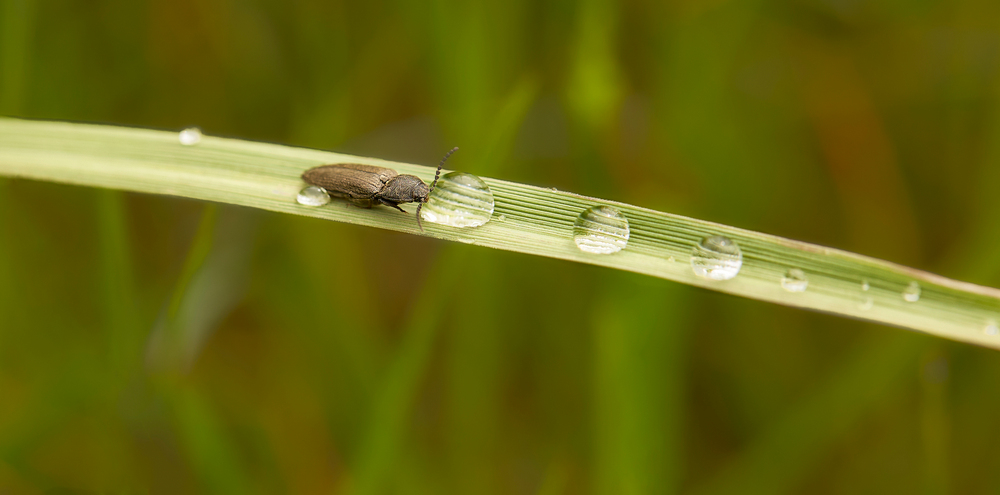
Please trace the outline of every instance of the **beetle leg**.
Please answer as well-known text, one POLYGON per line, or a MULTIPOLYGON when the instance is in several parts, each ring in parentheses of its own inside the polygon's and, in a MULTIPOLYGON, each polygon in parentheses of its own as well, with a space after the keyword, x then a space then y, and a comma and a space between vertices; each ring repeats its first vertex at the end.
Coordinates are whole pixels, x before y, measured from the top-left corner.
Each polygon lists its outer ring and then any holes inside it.
POLYGON ((382 204, 386 206, 392 207, 404 213, 408 213, 407 212, 397 205, 399 204, 382 198, 375 198, 374 201, 382 204))

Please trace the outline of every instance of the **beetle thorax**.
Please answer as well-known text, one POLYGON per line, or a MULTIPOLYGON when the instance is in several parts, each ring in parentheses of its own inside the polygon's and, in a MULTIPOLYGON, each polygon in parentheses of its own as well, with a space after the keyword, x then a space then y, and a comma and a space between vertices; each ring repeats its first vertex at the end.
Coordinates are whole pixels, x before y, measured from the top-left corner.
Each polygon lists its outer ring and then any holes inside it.
POLYGON ((418 177, 411 175, 399 175, 391 178, 377 195, 377 197, 394 203, 425 202, 429 194, 429 187, 418 177))

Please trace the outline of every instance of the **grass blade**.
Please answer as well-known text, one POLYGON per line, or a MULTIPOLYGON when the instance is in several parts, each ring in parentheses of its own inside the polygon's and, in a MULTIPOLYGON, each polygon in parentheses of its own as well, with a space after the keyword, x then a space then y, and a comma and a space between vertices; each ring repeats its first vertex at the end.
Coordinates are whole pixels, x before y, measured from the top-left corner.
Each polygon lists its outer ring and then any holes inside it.
POLYGON ((811 472, 821 464, 822 456, 874 406, 887 396, 917 363, 920 354, 926 348, 927 340, 910 336, 881 336, 868 339, 857 348, 816 392, 808 395, 750 443, 740 455, 723 468, 708 482, 691 491, 697 495, 733 493, 783 493, 791 491, 811 472))
POLYGON ((458 280, 467 254, 453 249, 442 252, 411 311, 396 356, 389 365, 375 398, 370 419, 356 464, 356 477, 349 489, 350 493, 358 495, 376 494, 384 492, 393 471, 398 469, 402 448, 421 383, 425 378, 441 321, 445 314, 445 298, 441 296, 458 280))
POLYGON ((123 193, 107 190, 99 190, 96 200, 96 211, 102 279, 100 287, 102 295, 103 309, 110 362, 113 373, 119 378, 124 378, 133 364, 133 359, 144 335, 137 326, 135 311, 133 266, 126 222, 126 214, 123 193))
MULTIPOLYGON (((1000 348, 996 322, 1000 317, 1000 290, 964 283, 873 258, 742 229, 575 194, 486 178, 496 198, 495 217, 505 216, 480 228, 463 230, 428 224, 425 235, 447 240, 461 240, 483 246, 591 264, 640 273, 750 298, 887 324, 993 348, 1000 348), (579 251, 571 239, 572 223, 582 210, 597 203, 615 206, 629 219, 632 231, 627 249, 614 255, 593 255, 579 251), (722 283, 695 276, 688 263, 693 246, 708 235, 724 235, 739 243, 745 257, 739 277, 722 283), (779 283, 789 268, 802 269, 809 278, 808 291, 797 293, 786 292, 779 283), (922 289, 918 302, 904 300, 903 291, 914 282, 922 289)), ((0 175, 185 197, 239 205, 420 234, 413 217, 383 208, 363 210, 338 201, 325 208, 305 208, 293 200, 303 184, 299 177, 302 171, 317 164, 349 161, 383 165, 430 180, 433 168, 257 142, 208 137, 195 147, 180 146, 176 133, 96 125, 0 119, 0 175)))

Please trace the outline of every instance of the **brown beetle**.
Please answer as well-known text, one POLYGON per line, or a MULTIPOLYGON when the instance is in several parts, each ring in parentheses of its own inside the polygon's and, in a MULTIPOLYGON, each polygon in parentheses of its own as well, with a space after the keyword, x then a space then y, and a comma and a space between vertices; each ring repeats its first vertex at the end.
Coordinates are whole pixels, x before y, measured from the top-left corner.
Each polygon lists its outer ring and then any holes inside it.
POLYGON ((411 175, 400 175, 393 169, 371 165, 351 163, 325 165, 312 168, 304 172, 301 177, 305 182, 325 189, 331 197, 344 198, 363 208, 370 208, 374 205, 381 204, 395 208, 402 212, 406 213, 398 204, 413 202, 419 203, 416 212, 418 226, 422 230, 420 210, 427 201, 437 182, 444 163, 458 148, 449 151, 441 161, 437 169, 434 180, 429 187, 418 177, 411 175))

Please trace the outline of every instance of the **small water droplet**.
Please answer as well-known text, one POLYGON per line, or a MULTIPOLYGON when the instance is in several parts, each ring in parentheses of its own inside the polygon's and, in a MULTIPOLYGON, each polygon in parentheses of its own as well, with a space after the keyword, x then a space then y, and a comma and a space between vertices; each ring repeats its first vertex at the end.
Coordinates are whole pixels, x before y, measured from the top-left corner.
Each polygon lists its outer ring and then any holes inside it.
MULTIPOLYGON (((858 306, 859 310, 865 311, 870 310, 874 305, 874 301, 873 297, 867 295, 863 295, 858 306)), ((861 282, 861 291, 866 292, 870 290, 870 284, 867 278, 863 278, 861 282)))
POLYGON ((466 244, 475 244, 475 239, 469 238, 458 238, 457 241, 466 244))
POLYGON ((326 190, 318 186, 310 185, 299 192, 296 199, 297 203, 307 206, 323 206, 330 202, 330 197, 326 190))
POLYGON ((559 189, 555 187, 550 187, 549 190, 553 192, 559 192, 559 189))
POLYGON ((910 302, 916 302, 920 299, 921 293, 921 289, 918 283, 914 281, 909 284, 906 289, 902 292, 902 296, 905 301, 910 302))
POLYGON ((500 214, 498 217, 498 221, 500 221, 502 222, 506 220, 506 216, 504 214, 500 214))
POLYGON ((788 270, 781 280, 781 285, 786 291, 793 292, 804 292, 807 288, 809 283, 808 279, 802 270, 793 268, 788 270))
POLYGON ((431 222, 456 227, 477 227, 489 222, 494 210, 494 198, 492 192, 484 181, 475 175, 459 172, 452 172, 442 176, 427 202, 423 207, 421 213, 421 219, 431 222))
POLYGON ((675 262, 675 258, 673 256, 669 256, 667 260, 667 261, 671 263, 675 262))
POLYGON ((693 249, 691 260, 691 266, 694 272, 698 276, 714 280, 728 280, 734 278, 740 270, 742 265, 742 254, 737 244, 729 238, 717 235, 703 238, 693 249))
POLYGON ((629 238, 629 229, 628 220, 615 208, 607 206, 594 206, 583 211, 575 221, 573 230, 574 240, 579 249, 587 253, 606 254, 615 253, 625 248, 629 238))
POLYGON ((988 320, 983 330, 983 333, 989 336, 995 336, 1000 335, 1000 328, 995 320, 988 320))
POLYGON ((202 131, 197 127, 190 127, 180 131, 178 136, 180 144, 187 146, 197 145, 202 140, 202 131))

